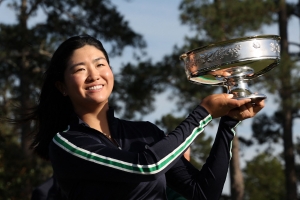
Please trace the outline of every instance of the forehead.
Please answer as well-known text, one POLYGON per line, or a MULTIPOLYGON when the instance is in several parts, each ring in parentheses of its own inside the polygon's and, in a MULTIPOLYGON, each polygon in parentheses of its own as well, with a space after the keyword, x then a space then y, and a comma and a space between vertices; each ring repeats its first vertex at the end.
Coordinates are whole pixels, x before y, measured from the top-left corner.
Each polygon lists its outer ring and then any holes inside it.
POLYGON ((72 55, 70 57, 69 62, 74 62, 83 61, 89 59, 94 59, 102 57, 105 58, 105 56, 103 52, 97 48, 91 45, 86 45, 82 47, 73 51, 72 55))

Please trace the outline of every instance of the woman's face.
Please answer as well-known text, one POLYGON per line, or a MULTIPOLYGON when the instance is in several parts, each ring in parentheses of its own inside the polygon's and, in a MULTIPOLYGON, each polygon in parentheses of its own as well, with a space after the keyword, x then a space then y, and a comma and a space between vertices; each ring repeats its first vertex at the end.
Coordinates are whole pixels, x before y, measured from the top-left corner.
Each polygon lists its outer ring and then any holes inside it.
POLYGON ((62 84, 61 91, 67 95, 68 95, 73 105, 75 110, 81 110, 85 108, 96 108, 93 106, 97 106, 106 104, 111 93, 113 88, 114 82, 114 77, 110 67, 102 51, 93 46, 89 45, 86 45, 81 48, 74 51, 68 62, 64 73, 64 77, 65 81, 62 84))

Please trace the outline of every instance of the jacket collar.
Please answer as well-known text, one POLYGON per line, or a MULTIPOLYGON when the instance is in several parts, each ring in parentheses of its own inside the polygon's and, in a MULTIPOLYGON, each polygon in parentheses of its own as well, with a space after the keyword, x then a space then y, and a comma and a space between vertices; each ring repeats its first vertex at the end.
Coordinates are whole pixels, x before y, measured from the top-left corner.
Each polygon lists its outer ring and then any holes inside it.
MULTIPOLYGON (((113 136, 116 131, 117 125, 117 121, 114 115, 114 108, 110 106, 107 112, 107 116, 109 125, 109 128, 113 136)), ((79 118, 75 112, 73 112, 73 113, 70 120, 70 126, 78 126, 80 125, 86 127, 90 127, 89 125, 80 118, 79 118)))

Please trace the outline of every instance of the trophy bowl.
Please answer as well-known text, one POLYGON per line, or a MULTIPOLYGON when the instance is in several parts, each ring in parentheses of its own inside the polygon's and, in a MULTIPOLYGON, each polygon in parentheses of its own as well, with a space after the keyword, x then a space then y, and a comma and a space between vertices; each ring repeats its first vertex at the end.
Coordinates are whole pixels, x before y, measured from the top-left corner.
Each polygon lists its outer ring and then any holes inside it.
POLYGON ((262 75, 272 69, 279 64, 280 58, 280 37, 276 35, 259 35, 234 39, 233 39, 212 44, 189 51, 181 55, 180 59, 184 61, 185 65, 185 70, 187 78, 190 82, 197 84, 206 84, 216 86, 223 86, 227 88, 228 93, 233 94, 235 99, 252 98, 250 99, 261 98, 266 99, 265 94, 252 93, 248 87, 247 82, 262 75))

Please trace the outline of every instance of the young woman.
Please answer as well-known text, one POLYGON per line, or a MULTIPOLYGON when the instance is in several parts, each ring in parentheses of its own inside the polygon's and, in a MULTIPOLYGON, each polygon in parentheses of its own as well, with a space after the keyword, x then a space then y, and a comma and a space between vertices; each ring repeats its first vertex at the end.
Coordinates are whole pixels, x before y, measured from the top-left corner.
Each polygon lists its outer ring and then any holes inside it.
POLYGON ((42 157, 50 160, 53 166, 54 174, 64 199, 135 199, 166 199, 166 189, 167 185, 188 199, 219 199, 226 177, 230 158, 231 142, 234 136, 233 130, 240 120, 252 117, 264 107, 264 101, 251 102, 251 99, 239 100, 231 99, 233 95, 225 94, 216 94, 206 97, 175 130, 166 135, 156 126, 149 122, 136 122, 119 119, 114 116, 113 108, 109 106, 109 97, 113 89, 114 77, 109 64, 109 58, 100 41, 88 35, 71 37, 61 44, 53 55, 50 65, 47 70, 38 105, 30 118, 37 121, 37 131, 32 146, 35 152, 42 157), (215 141, 205 165, 200 171, 196 168, 182 156, 185 151, 211 120, 222 116, 220 122, 215 141))

